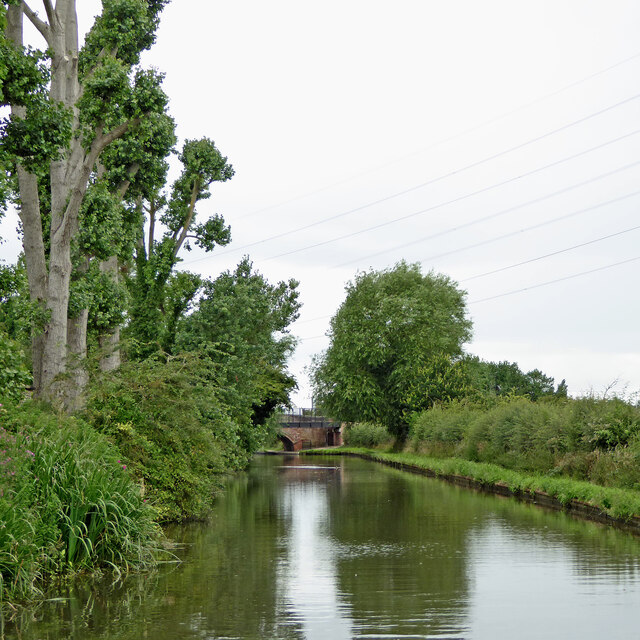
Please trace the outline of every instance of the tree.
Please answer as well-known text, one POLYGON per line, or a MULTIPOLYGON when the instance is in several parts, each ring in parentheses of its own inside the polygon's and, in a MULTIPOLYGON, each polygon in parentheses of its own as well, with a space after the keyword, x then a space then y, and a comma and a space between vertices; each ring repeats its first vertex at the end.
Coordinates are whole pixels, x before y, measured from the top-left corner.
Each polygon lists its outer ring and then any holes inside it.
MULTIPOLYGON (((472 379, 471 386, 481 394, 502 396, 513 394, 527 397, 534 401, 544 397, 554 396, 554 379, 537 369, 524 373, 520 368, 517 363, 505 361, 497 362, 490 362, 484 361, 475 356, 466 356, 465 360, 472 379)), ((566 395, 566 384, 564 379, 559 387, 559 396, 566 395)))
POLYGON ((295 345, 295 340, 288 332, 288 326, 297 318, 300 305, 298 298, 297 283, 294 279, 272 285, 258 272, 254 271, 250 260, 245 256, 233 272, 227 271, 216 278, 203 283, 203 293, 194 312, 183 318, 178 327, 177 349, 185 351, 207 352, 219 366, 220 374, 218 381, 220 392, 236 421, 246 426, 243 446, 250 451, 255 450, 255 444, 247 440, 260 441, 262 425, 276 407, 290 404, 289 393, 295 386, 295 381, 286 371, 286 362, 295 345))
POLYGON ((462 345, 471 337, 471 321, 466 317, 465 296, 447 276, 431 273, 422 276, 419 265, 401 262, 391 269, 358 274, 346 287, 346 298, 332 319, 329 334, 331 342, 328 350, 313 363, 312 377, 318 403, 331 417, 345 421, 380 421, 395 435, 401 438, 407 434, 407 420, 410 413, 431 406, 435 401, 446 399, 446 389, 458 386, 456 371, 448 372, 461 354, 462 345))
MULTIPOLYGON (((44 19, 25 0, 8 5, 6 34, 10 44, 2 55, 13 60, 3 84, 6 103, 11 105, 11 118, 4 123, 2 134, 5 160, 11 163, 17 182, 19 209, 31 301, 41 307, 46 318, 43 332, 35 332, 32 347, 33 375, 37 396, 73 407, 75 398, 81 391, 74 376, 68 376, 70 352, 82 355, 82 328, 86 326, 86 313, 81 313, 79 322, 68 322, 70 288, 73 270, 73 245, 79 229, 82 206, 90 184, 100 179, 100 157, 111 144, 138 129, 147 118, 164 112, 168 100, 160 87, 162 76, 155 71, 136 68, 141 52, 152 45, 164 0, 103 0, 103 11, 86 37, 84 48, 80 50, 75 0, 43 0, 44 19), (31 52, 23 48, 23 15, 29 19, 44 39, 47 53, 31 52), (20 82, 22 68, 29 72, 20 82)), ((74 268, 83 269, 82 260, 74 268)))
POLYGON ((145 357, 160 349, 170 352, 175 339, 175 330, 179 319, 188 309, 200 286, 200 280, 196 275, 183 273, 173 275, 174 267, 180 262, 179 253, 183 247, 190 249, 190 241, 209 252, 216 246, 224 246, 230 242, 230 230, 220 215, 213 215, 203 222, 197 220, 197 203, 211 196, 210 189, 214 182, 225 182, 235 174, 233 168, 211 140, 204 138, 200 140, 186 140, 180 158, 184 168, 180 176, 174 183, 169 200, 160 194, 162 186, 151 181, 134 204, 138 212, 138 227, 135 254, 135 273, 129 282, 132 301, 129 331, 137 346, 133 350, 135 357, 145 357), (159 241, 154 237, 158 221, 164 225, 165 230, 159 241), (143 213, 148 215, 148 238, 145 243, 143 213))

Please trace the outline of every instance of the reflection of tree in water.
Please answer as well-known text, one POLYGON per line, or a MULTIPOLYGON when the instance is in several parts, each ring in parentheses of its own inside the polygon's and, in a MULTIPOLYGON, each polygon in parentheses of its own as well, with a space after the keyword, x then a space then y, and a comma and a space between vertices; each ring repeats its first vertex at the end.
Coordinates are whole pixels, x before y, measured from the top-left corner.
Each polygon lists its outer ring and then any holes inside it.
MULTIPOLYGON (((594 577, 602 573, 621 581, 640 581, 640 538, 630 533, 618 530, 611 526, 583 520, 569 513, 554 511, 529 504, 525 504, 511 499, 488 496, 492 516, 491 524, 500 526, 509 536, 523 544, 535 545, 541 548, 560 549, 566 562, 570 563, 574 572, 585 577, 594 577)), ((482 530, 475 533, 481 536, 482 530)))
POLYGON ((638 581, 640 546, 636 537, 600 525, 577 520, 567 514, 547 511, 535 506, 451 486, 443 482, 380 467, 374 469, 359 462, 348 467, 344 482, 333 490, 340 493, 330 504, 330 532, 335 539, 339 585, 343 599, 349 603, 354 624, 362 633, 413 634, 464 633, 473 586, 471 566, 470 542, 479 537, 485 537, 496 524, 525 548, 555 549, 577 574, 592 577, 602 574, 619 582, 638 581))
POLYGON ((358 464, 347 473, 339 495, 330 501, 330 531, 335 540, 338 556, 337 565, 340 591, 350 604, 354 625, 362 634, 419 635, 462 632, 465 628, 465 601, 469 598, 467 593, 465 540, 468 531, 482 515, 480 511, 459 509, 455 501, 459 492, 450 487, 392 471, 358 464))

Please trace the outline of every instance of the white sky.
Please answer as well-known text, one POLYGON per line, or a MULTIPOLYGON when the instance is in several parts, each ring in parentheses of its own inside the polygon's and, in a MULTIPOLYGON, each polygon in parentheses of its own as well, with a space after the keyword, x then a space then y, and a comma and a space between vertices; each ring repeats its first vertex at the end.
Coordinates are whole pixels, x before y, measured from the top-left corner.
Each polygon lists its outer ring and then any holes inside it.
MULTIPOLYGON (((246 252, 269 281, 297 277, 304 306, 294 332, 302 339, 290 366, 301 384, 295 403, 310 406, 310 390, 303 370, 313 354, 325 349, 328 321, 344 297, 344 285, 360 269, 389 267, 402 258, 452 276, 467 292, 475 336, 466 350, 487 359, 516 361, 524 371, 536 368, 568 384, 570 393, 602 392, 615 379, 630 394, 640 389, 640 342, 639 319, 640 229, 640 198, 640 3, 632 0, 441 1, 287 0, 258 1, 176 0, 165 9, 157 43, 143 61, 167 73, 165 85, 181 139, 210 136, 236 169, 234 180, 217 187, 200 214, 221 213, 232 227, 233 243, 207 257, 196 250, 185 256, 184 267, 211 277, 233 267, 246 252), (564 252, 482 277, 473 277, 560 251, 564 252), (588 271, 593 272, 534 289, 540 284, 588 271)), ((19 246, 11 238, 16 221, 9 216, 0 230, 3 257, 12 260, 19 246)), ((87 26, 100 5, 93 0, 80 0, 80 18, 87 26)))

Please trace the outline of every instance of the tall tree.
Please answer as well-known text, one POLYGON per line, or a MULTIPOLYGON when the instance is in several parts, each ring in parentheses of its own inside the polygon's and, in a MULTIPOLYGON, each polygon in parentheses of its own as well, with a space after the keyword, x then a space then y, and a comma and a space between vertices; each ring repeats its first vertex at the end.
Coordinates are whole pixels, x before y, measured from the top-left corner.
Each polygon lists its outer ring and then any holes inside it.
POLYGON ((325 354, 316 360, 313 369, 313 382, 318 402, 332 417, 346 421, 379 421, 397 436, 402 437, 407 433, 409 413, 427 408, 437 400, 445 400, 439 394, 447 391, 458 376, 456 370, 448 372, 460 355, 463 343, 470 339, 472 322, 466 316, 465 296, 447 276, 431 273, 423 276, 418 265, 402 262, 386 271, 361 273, 346 287, 347 297, 331 320, 330 335, 331 343, 325 354))
POLYGON ((255 450, 255 446, 247 440, 260 441, 261 426, 276 407, 289 404, 289 394, 296 385, 286 368, 286 363, 295 346, 295 340, 288 332, 288 327, 298 316, 300 306, 297 280, 291 280, 270 284, 263 275, 253 269, 252 262, 245 256, 234 271, 226 271, 216 278, 203 282, 203 292, 193 313, 183 318, 178 327, 177 349, 209 353, 209 357, 219 365, 221 394, 229 407, 233 407, 234 417, 239 423, 251 426, 244 433, 246 450, 255 450))
POLYGON ((135 341, 134 356, 145 357, 157 350, 171 351, 175 337, 176 323, 189 306, 200 287, 200 279, 192 274, 174 274, 174 269, 181 259, 179 254, 183 247, 189 250, 191 242, 209 252, 217 246, 223 246, 231 242, 230 230, 221 215, 215 214, 203 221, 198 220, 198 203, 210 197, 212 184, 229 180, 234 174, 233 168, 211 140, 204 138, 199 140, 187 140, 180 155, 183 171, 173 185, 169 199, 162 195, 160 186, 150 183, 150 188, 134 203, 138 213, 138 229, 135 253, 135 273, 130 282, 131 299, 129 334, 135 341), (164 231, 159 239, 155 237, 161 222, 164 231), (144 226, 145 215, 148 219, 148 230, 145 239, 144 226))
POLYGON ((44 17, 40 17, 25 0, 8 6, 7 37, 13 46, 12 55, 23 61, 32 56, 23 47, 23 16, 30 20, 44 40, 50 61, 48 85, 40 81, 25 97, 8 95, 13 112, 4 129, 3 142, 12 155, 18 184, 19 210, 24 235, 23 240, 31 299, 47 311, 44 331, 34 338, 32 351, 34 382, 38 396, 73 407, 75 397, 81 390, 68 375, 69 333, 68 315, 72 267, 72 243, 78 232, 82 205, 93 174, 97 173, 101 154, 114 142, 135 129, 150 115, 164 111, 168 100, 160 87, 161 76, 157 73, 136 68, 141 52, 152 45, 161 9, 167 0, 103 0, 103 10, 86 38, 84 48, 80 50, 75 0, 43 0, 44 17))

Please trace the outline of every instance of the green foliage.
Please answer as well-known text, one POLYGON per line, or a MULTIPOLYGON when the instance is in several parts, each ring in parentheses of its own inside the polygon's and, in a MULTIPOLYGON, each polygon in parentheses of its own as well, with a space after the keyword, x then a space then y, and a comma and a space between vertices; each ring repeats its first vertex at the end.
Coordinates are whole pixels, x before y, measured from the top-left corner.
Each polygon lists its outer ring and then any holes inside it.
MULTIPOLYGON (((9 168, 17 158, 25 168, 39 175, 44 175, 49 162, 59 158, 61 149, 67 145, 71 138, 71 113, 61 105, 51 102, 47 95, 47 86, 50 80, 48 54, 25 47, 17 47, 0 37, 0 105, 17 105, 23 108, 21 113, 13 113, 0 119, 0 137, 2 141, 0 161, 9 168)), ((3 199, 8 195, 4 192, 3 199)))
POLYGON ((193 353, 170 358, 166 361, 153 359, 125 364, 116 372, 102 375, 90 388, 85 418, 118 446, 130 471, 145 484, 147 498, 157 507, 160 518, 164 520, 180 520, 205 517, 210 508, 212 497, 218 488, 220 474, 243 467, 254 450, 247 448, 248 441, 255 446, 249 433, 252 425, 238 423, 231 417, 232 411, 221 399, 222 391, 219 385, 220 367, 205 353, 193 353))
MULTIPOLYGON (((167 158, 176 142, 174 120, 165 113, 150 113, 138 126, 127 131, 125 135, 112 143, 101 155, 101 160, 106 170, 105 179, 109 182, 109 192, 116 192, 127 182, 126 200, 134 204, 140 195, 150 201, 164 186, 168 169, 167 158)), ((125 218, 135 231, 142 226, 140 213, 135 206, 129 206, 125 218)), ((130 250, 124 257, 128 257, 133 249, 133 245, 130 250)))
POLYGON ((6 267, 0 263, 0 403, 14 403, 20 401, 25 395, 26 389, 31 383, 30 363, 27 355, 30 339, 30 329, 36 319, 33 306, 28 299, 25 268, 20 261, 17 265, 6 267))
MULTIPOLYGON (((202 296, 195 311, 183 319, 179 326, 177 348, 186 351, 197 351, 208 345, 214 347, 213 356, 223 374, 221 393, 227 405, 234 408, 234 417, 242 423, 250 419, 258 430, 275 408, 289 404, 289 394, 296 382, 286 373, 286 362, 295 344, 286 327, 297 318, 300 306, 296 281, 292 280, 271 285, 259 272, 254 272, 249 258, 244 258, 233 272, 227 271, 214 280, 204 282, 202 296)), ((251 449, 255 445, 246 444, 251 449)))
POLYGON ((470 386, 480 394, 504 396, 512 395, 525 396, 533 400, 556 395, 558 397, 567 397, 567 386, 564 380, 558 386, 558 390, 554 392, 554 379, 546 375, 537 369, 524 373, 517 364, 505 361, 499 362, 485 362, 474 356, 466 356, 464 360, 470 379, 470 386))
POLYGON ((158 25, 159 13, 168 0, 102 0, 103 10, 85 39, 85 44, 80 59, 80 68, 83 73, 89 73, 96 65, 104 52, 109 52, 129 66, 137 64, 142 51, 151 47, 155 40, 155 31, 158 25))
POLYGON ((0 331, 0 402, 7 403, 14 403, 18 402, 25 396, 26 388, 31 382, 31 376, 24 353, 17 342, 9 337, 1 328, 0 331))
POLYGON ((29 296, 26 270, 23 259, 21 257, 15 265, 6 266, 0 263, 0 331, 4 331, 9 337, 17 341, 23 349, 27 349, 30 343, 32 327, 41 327, 44 320, 39 305, 30 301, 29 296))
POLYGON ((464 295, 448 277, 431 273, 422 276, 419 266, 401 262, 392 269, 358 274, 353 282, 347 284, 347 297, 331 321, 331 343, 326 353, 314 362, 313 381, 318 402, 330 416, 349 422, 363 420, 383 423, 395 436, 404 437, 408 429, 408 417, 410 413, 430 406, 436 401, 459 396, 466 386, 465 373, 457 362, 463 343, 470 338, 471 322, 466 316, 464 295))
POLYGON ((148 504, 120 458, 117 450, 85 423, 76 419, 59 417, 30 403, 0 414, 3 425, 0 429, 0 523, 0 567, 2 599, 28 598, 38 594, 43 579, 48 575, 83 569, 114 568, 122 570, 144 566, 155 560, 160 532, 154 522, 155 512, 148 504))
POLYGON ((211 140, 204 138, 200 140, 186 140, 180 158, 183 164, 182 174, 174 183, 169 201, 157 194, 162 185, 155 185, 143 195, 149 200, 150 236, 148 246, 144 246, 144 218, 138 217, 138 236, 140 240, 136 248, 135 273, 128 281, 132 304, 130 312, 131 321, 127 332, 138 347, 130 354, 136 358, 144 358, 161 349, 170 350, 173 344, 178 320, 188 309, 198 290, 193 276, 172 276, 175 267, 180 261, 179 252, 183 245, 190 250, 189 240, 208 251, 212 251, 216 245, 223 246, 230 242, 230 230, 221 216, 215 215, 198 224, 196 206, 199 201, 210 197, 210 187, 215 182, 223 182, 233 177, 233 170, 211 140), (158 242, 152 238, 157 216, 167 229, 158 242))
POLYGON ((80 228, 75 240, 79 251, 83 256, 94 257, 104 261, 111 256, 121 254, 121 245, 125 237, 124 210, 121 203, 106 180, 99 180, 90 184, 84 199, 80 214, 80 228))
POLYGON ((383 425, 371 423, 356 423, 348 426, 343 433, 344 441, 346 445, 360 447, 373 447, 390 443, 392 436, 383 425))
POLYGON ((410 438, 413 448, 435 455, 453 455, 476 461, 490 461, 509 468, 555 475, 564 475, 605 485, 640 489, 640 409, 617 398, 607 400, 591 398, 540 401, 536 402, 520 397, 497 398, 491 403, 456 402, 434 408, 414 416, 411 427, 410 438))

